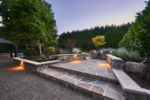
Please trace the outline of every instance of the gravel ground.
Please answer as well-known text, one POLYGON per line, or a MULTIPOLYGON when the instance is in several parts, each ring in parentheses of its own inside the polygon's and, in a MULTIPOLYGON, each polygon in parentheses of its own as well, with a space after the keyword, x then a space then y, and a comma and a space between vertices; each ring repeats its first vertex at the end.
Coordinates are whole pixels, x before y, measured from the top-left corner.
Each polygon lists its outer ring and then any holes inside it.
POLYGON ((86 95, 84 95, 78 92, 68 88, 60 84, 56 83, 52 81, 42 77, 37 74, 34 73, 26 70, 10 70, 10 69, 18 66, 14 64, 12 58, 2 57, 0 57, 0 100, 92 100, 92 98, 86 95))

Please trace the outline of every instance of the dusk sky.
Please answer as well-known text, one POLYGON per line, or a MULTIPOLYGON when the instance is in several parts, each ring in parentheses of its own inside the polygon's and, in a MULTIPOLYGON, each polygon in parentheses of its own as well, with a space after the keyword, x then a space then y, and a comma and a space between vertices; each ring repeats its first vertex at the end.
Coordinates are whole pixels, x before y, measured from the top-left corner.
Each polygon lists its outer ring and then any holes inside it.
POLYGON ((89 29, 96 26, 105 26, 106 24, 109 25, 113 24, 118 25, 125 23, 134 21, 135 19, 136 12, 142 11, 146 6, 145 1, 149 1, 147 0, 46 0, 47 2, 52 4, 52 9, 54 13, 55 18, 58 29, 58 34, 69 31, 70 32, 74 30, 78 30, 89 29))

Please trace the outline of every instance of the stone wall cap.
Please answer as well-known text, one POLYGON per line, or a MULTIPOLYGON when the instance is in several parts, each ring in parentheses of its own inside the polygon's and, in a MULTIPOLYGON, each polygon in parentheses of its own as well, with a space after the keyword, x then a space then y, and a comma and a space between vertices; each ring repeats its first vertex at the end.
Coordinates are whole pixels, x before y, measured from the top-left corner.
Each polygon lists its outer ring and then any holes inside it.
POLYGON ((148 94, 149 96, 150 94, 150 90, 142 88, 144 92, 148 94))
POLYGON ((140 94, 138 93, 142 94, 146 94, 140 86, 136 83, 127 75, 121 70, 117 69, 112 69, 120 84, 124 91, 125 91, 133 93, 137 93, 140 94))
POLYGON ((59 62, 61 61, 57 60, 49 61, 43 62, 39 62, 28 60, 18 57, 15 57, 12 59, 21 61, 35 65, 37 65, 47 64, 59 62))
POLYGON ((75 55, 86 55, 86 53, 81 53, 83 54, 60 54, 57 56, 64 56, 75 55))
POLYGON ((105 54, 113 60, 118 61, 122 61, 124 60, 120 58, 112 55, 110 54, 105 54))

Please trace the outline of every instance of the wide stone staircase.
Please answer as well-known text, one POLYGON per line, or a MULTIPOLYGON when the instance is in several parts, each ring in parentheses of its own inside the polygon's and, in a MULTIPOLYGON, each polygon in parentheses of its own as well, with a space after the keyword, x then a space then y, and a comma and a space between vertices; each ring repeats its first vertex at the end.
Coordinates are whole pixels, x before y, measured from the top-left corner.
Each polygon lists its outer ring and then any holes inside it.
POLYGON ((67 87, 73 89, 86 95, 92 96, 94 100, 125 100, 120 87, 119 84, 118 80, 113 73, 111 69, 111 68, 108 67, 108 63, 104 60, 97 60, 89 59, 79 62, 77 61, 65 63, 59 63, 53 64, 47 68, 43 69, 45 70, 40 70, 39 69, 38 74, 42 76, 58 83, 58 84, 62 84, 67 87))

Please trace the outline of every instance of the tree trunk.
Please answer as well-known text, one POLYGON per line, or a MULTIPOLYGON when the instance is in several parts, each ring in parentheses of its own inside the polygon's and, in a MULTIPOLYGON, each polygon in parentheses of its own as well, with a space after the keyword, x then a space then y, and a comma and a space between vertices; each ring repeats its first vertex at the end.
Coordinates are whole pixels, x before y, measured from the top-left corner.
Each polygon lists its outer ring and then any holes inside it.
POLYGON ((42 45, 38 45, 39 49, 40 57, 42 55, 41 46, 42 45))
POLYGON ((41 56, 42 55, 42 51, 41 48, 42 44, 38 42, 40 41, 36 40, 39 50, 39 55, 41 56))

